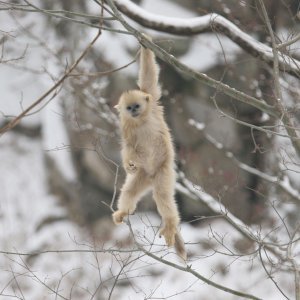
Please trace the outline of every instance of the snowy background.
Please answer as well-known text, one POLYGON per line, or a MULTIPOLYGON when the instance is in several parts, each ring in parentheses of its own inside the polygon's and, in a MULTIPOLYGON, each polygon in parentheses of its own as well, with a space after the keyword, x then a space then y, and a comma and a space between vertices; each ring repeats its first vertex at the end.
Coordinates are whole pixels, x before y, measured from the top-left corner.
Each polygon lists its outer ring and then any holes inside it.
MULTIPOLYGON (((190 274, 180 271, 148 257, 136 249, 127 225, 115 227, 108 216, 98 220, 91 228, 74 221, 66 205, 49 187, 47 159, 51 158, 66 182, 76 185, 80 185, 75 165, 69 149, 70 140, 63 116, 64 94, 60 92, 56 98, 37 107, 33 114, 23 119, 20 125, 30 128, 41 128, 41 134, 33 138, 13 130, 0 136, 0 299, 27 299, 31 300, 52 299, 131 299, 135 300, 144 299, 237 299, 238 297, 213 288, 190 274)), ((48 89, 64 70, 63 63, 71 57, 56 57, 50 53, 62 48, 62 40, 56 38, 53 32, 47 29, 46 17, 40 14, 12 13, 0 12, 0 30, 9 33, 7 41, 2 49, 3 57, 10 62, 1 65, 0 74, 1 97, 0 102, 0 118, 18 114, 48 89), (35 37, 24 32, 30 31, 35 37)), ((244 256, 235 256, 246 242, 243 237, 221 218, 207 218, 197 225, 183 223, 181 229, 186 244, 189 257, 188 264, 202 275, 221 285, 248 293, 262 299, 284 299, 282 295, 265 272, 253 245, 246 247, 249 254, 244 256)), ((235 44, 226 38, 207 33, 193 39, 188 53, 179 59, 190 66, 203 72, 215 65, 223 64, 224 52, 228 63, 242 51, 235 44)), ((138 213, 130 218, 137 240, 153 253, 180 266, 185 266, 170 249, 166 249, 157 234, 161 221, 155 213, 138 213)), ((123 65, 132 60, 137 44, 133 38, 105 31, 95 46, 105 59, 116 67, 123 65)), ((167 16, 188 18, 198 15, 170 1, 148 0, 141 5, 149 11, 167 16)), ((293 275, 288 271, 273 274, 276 281, 292 299, 293 275)), ((95 33, 95 29, 88 29, 77 49, 89 42, 95 33)), ((123 77, 137 74, 137 63, 121 71, 123 77)), ((274 233, 283 244, 288 241, 284 228, 280 227, 274 233)), ((289 204, 282 209, 287 212, 297 209, 297 205, 289 204)), ((99 8, 94 4, 88 3, 90 12, 99 8)), ((253 229, 262 235, 267 234, 257 226, 253 229)), ((161 34, 158 39, 164 40, 169 35, 161 34)), ((86 61, 82 68, 93 68, 86 61)), ((271 208, 269 214, 279 221, 271 208)), ((105 78, 99 80, 99 84, 106 85, 105 78)), ((293 172, 295 183, 299 173, 293 172)), ((99 198, 99 208, 103 205, 99 198)), ((115 28, 121 27, 115 23, 115 28)))
MULTIPOLYGON (((210 287, 191 275, 164 265, 138 252, 121 253, 117 250, 133 249, 131 236, 128 228, 125 224, 112 230, 108 239, 94 239, 88 231, 68 219, 66 210, 59 204, 59 200, 48 192, 42 142, 7 132, 1 139, 0 147, 1 169, 1 234, 0 238, 1 250, 0 262, 1 270, 1 296, 5 299, 57 299, 61 298, 72 299, 107 299, 113 289, 112 299, 153 299, 157 298, 188 299, 198 299, 204 295, 205 299, 236 299, 236 297, 210 287), (117 287, 113 290, 115 279, 119 275, 117 287), (5 252, 14 252, 13 256, 5 252)), ((234 251, 238 242, 243 243, 243 238, 232 230, 231 226, 222 221, 206 222, 200 227, 183 224, 181 230, 185 240, 189 257, 188 263, 202 275, 225 286, 254 294, 263 299, 283 299, 261 268, 257 257, 251 255, 241 259, 230 255, 230 251, 217 243, 215 237, 222 239, 223 243, 234 251), (224 258, 223 252, 228 253, 224 258)), ((166 250, 161 239, 157 235, 160 223, 158 216, 150 214, 138 214, 130 218, 136 237, 146 245, 155 244, 151 247, 151 252, 177 264, 184 265, 173 253, 166 250)), ((287 274, 278 279, 281 285, 288 289, 293 278, 287 274)))

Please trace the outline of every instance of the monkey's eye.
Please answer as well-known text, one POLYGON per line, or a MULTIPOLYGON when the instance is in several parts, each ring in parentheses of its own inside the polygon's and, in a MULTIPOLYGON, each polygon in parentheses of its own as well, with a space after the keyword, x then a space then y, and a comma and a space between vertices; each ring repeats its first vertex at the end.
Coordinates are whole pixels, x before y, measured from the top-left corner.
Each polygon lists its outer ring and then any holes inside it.
POLYGON ((132 108, 131 106, 127 106, 126 108, 129 112, 132 108))
POLYGON ((141 105, 137 104, 135 105, 135 109, 137 109, 141 107, 139 106, 141 105))

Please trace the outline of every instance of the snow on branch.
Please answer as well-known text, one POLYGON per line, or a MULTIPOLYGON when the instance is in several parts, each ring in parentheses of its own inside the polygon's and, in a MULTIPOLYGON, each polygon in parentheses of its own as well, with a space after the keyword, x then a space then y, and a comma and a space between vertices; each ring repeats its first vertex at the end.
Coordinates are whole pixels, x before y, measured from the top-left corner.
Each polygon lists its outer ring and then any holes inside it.
POLYGON ((296 203, 300 203, 300 192, 291 185, 290 180, 288 176, 284 176, 283 178, 279 178, 278 176, 270 175, 246 164, 238 160, 234 154, 231 151, 227 150, 225 146, 210 135, 204 131, 205 127, 203 124, 196 121, 192 119, 189 120, 189 125, 193 127, 202 132, 203 135, 206 140, 217 149, 223 152, 225 156, 229 159, 241 169, 253 175, 257 176, 266 181, 272 184, 276 184, 279 188, 290 196, 296 203))
POLYGON ((209 194, 205 192, 202 188, 188 179, 183 172, 178 172, 179 182, 176 183, 176 190, 188 196, 195 201, 199 201, 208 207, 210 210, 218 215, 223 215, 225 220, 230 224, 240 233, 245 237, 250 240, 255 242, 261 246, 263 246, 265 250, 273 254, 277 257, 282 257, 279 245, 275 245, 269 238, 267 233, 264 237, 260 229, 256 230, 247 225, 241 220, 235 216, 219 201, 209 194))
POLYGON ((237 100, 254 107, 269 115, 279 119, 281 116, 274 107, 268 104, 262 99, 258 99, 235 89, 202 73, 196 71, 182 63, 172 55, 167 52, 156 44, 150 40, 142 33, 130 25, 124 18, 115 5, 114 0, 107 0, 107 4, 112 10, 114 14, 118 20, 124 27, 130 33, 134 35, 141 45, 153 51, 155 55, 167 63, 180 72, 192 78, 197 80, 202 83, 215 89, 237 100))
MULTIPOLYGON (((154 254, 150 251, 146 250, 144 246, 138 242, 136 238, 131 225, 129 221, 126 222, 129 228, 135 244, 139 250, 145 254, 146 255, 159 262, 171 267, 175 269, 177 269, 183 272, 189 273, 203 282, 211 286, 230 294, 234 295, 248 299, 261 300, 261 298, 256 297, 256 296, 239 291, 229 288, 223 285, 217 283, 212 280, 210 279, 212 278, 207 278, 202 275, 196 270, 192 268, 194 266, 191 264, 185 264, 185 266, 172 262, 171 261, 164 258, 165 257, 158 256, 154 254)), ((165 299, 167 298, 162 298, 165 299)))
POLYGON ((182 193, 187 195, 191 197, 192 199, 197 200, 201 202, 206 205, 209 209, 217 214, 223 215, 228 222, 237 230, 243 235, 249 239, 255 241, 257 240, 257 233, 251 230, 251 228, 245 224, 231 213, 227 209, 222 203, 209 194, 203 191, 201 187, 195 184, 188 180, 183 172, 178 173, 180 183, 178 181, 175 188, 182 193))
MULTIPOLYGON (((273 64, 274 57, 273 55, 272 48, 258 41, 251 36, 240 29, 233 23, 222 16, 215 13, 209 14, 203 16, 191 18, 177 18, 158 15, 148 12, 129 0, 115 0, 115 4, 120 11, 136 22, 144 26, 155 30, 178 35, 193 35, 208 32, 215 32, 222 33, 238 45, 249 54, 269 64, 273 64)), ((279 62, 279 66, 280 70, 288 73, 296 77, 300 77, 300 61, 297 60, 281 52, 280 51, 279 62)))
MULTIPOLYGON (((116 18, 128 32, 134 35, 141 45, 153 51, 155 55, 180 72, 202 83, 215 89, 219 92, 223 93, 239 101, 252 106, 271 116, 275 117, 282 122, 297 153, 300 157, 300 141, 295 128, 293 127, 289 116, 281 111, 278 107, 269 105, 267 102, 262 99, 258 99, 235 89, 202 73, 198 72, 182 63, 166 51, 150 40, 142 33, 127 22, 116 6, 114 0, 106 0, 107 4, 111 9, 116 18)), ((270 53, 273 59, 273 53, 270 47, 270 53)), ((264 47, 268 47, 262 44, 264 47)), ((121 0, 126 1, 128 0, 121 0)))

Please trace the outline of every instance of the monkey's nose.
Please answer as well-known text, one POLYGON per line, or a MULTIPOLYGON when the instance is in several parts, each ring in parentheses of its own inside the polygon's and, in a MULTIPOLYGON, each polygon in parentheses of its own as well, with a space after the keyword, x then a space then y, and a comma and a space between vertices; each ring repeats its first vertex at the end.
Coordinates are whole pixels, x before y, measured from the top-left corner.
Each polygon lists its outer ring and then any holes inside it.
POLYGON ((140 106, 140 105, 137 104, 132 107, 132 112, 134 113, 139 110, 140 106))
POLYGON ((137 117, 139 115, 139 111, 135 109, 132 109, 131 114, 133 117, 137 117))

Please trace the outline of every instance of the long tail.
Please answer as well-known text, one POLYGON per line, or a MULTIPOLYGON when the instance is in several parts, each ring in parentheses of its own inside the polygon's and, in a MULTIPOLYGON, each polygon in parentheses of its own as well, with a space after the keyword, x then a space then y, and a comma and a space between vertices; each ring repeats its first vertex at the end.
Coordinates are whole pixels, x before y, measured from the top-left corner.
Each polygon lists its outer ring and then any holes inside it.
POLYGON ((174 245, 177 255, 183 259, 185 262, 187 259, 187 255, 183 239, 179 231, 177 231, 177 233, 175 235, 175 245, 174 245))

